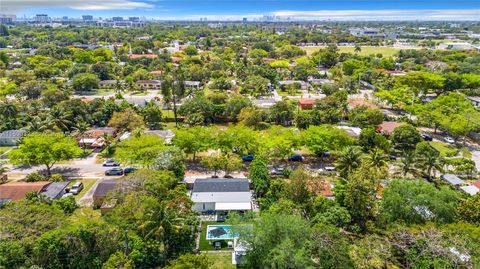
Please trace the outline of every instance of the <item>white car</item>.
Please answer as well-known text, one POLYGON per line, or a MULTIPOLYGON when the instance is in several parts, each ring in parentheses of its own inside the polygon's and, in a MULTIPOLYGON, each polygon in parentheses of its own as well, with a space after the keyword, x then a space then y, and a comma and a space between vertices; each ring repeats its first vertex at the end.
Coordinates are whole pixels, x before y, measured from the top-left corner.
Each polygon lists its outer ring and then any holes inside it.
POLYGON ((451 137, 446 137, 445 136, 444 141, 451 144, 455 142, 453 138, 451 137))
POLYGON ((326 166, 325 169, 325 171, 331 172, 335 171, 335 167, 331 166, 326 166))

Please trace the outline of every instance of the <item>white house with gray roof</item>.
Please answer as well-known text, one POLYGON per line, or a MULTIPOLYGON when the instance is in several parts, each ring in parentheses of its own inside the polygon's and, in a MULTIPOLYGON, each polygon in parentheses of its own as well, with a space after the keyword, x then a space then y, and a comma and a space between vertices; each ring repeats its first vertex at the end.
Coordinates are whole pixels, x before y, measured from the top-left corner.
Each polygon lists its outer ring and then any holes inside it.
POLYGON ((250 185, 248 179, 206 178, 208 179, 196 179, 194 183, 191 198, 194 203, 193 210, 201 212, 216 211, 243 211, 252 210, 252 195, 250 191, 250 185))

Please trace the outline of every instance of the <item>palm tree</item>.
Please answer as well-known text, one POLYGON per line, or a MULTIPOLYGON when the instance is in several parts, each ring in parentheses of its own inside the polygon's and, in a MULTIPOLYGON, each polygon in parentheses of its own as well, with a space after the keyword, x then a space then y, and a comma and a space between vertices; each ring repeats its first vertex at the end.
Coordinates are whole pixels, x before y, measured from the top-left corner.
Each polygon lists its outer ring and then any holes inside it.
POLYGON ((335 164, 339 172, 341 177, 346 178, 347 178, 349 174, 361 165, 362 157, 362 153, 359 147, 355 146, 349 146, 344 149, 340 154, 335 164))
POLYGON ((356 44, 354 50, 355 54, 356 53, 362 52, 360 51, 362 50, 360 45, 356 44))
POLYGON ((74 116, 69 112, 64 112, 63 109, 52 109, 51 113, 50 114, 55 126, 61 130, 65 133, 70 131, 72 124, 73 126, 71 118, 74 116))
POLYGON ((388 163, 385 155, 383 150, 381 150, 378 148, 373 148, 369 153, 364 159, 365 163, 368 167, 371 167, 376 169, 380 172, 384 172, 386 171, 388 167, 388 163))
POLYGON ((415 171, 413 167, 414 165, 415 160, 415 156, 413 151, 406 151, 401 159, 400 164, 400 170, 403 177, 405 177, 408 173, 412 173, 415 171))
POLYGON ((428 180, 431 181, 432 177, 432 173, 433 171, 433 176, 435 176, 435 170, 442 171, 443 171, 443 169, 442 165, 443 161, 440 157, 438 152, 434 150, 429 150, 419 153, 421 154, 417 154, 416 162, 416 166, 426 175, 428 180))
MULTIPOLYGON (((90 126, 85 122, 83 121, 79 121, 74 128, 74 130, 78 132, 78 134, 79 138, 83 140, 85 138, 84 136, 87 130, 89 130, 90 126)), ((82 145, 83 153, 85 154, 86 147, 85 142, 84 140, 82 143, 82 145)))
POLYGON ((165 252, 170 256, 171 235, 176 231, 182 228, 184 222, 181 218, 177 217, 173 211, 168 209, 164 203, 160 203, 159 205, 148 208, 143 217, 142 223, 138 227, 141 232, 142 230, 143 237, 146 239, 154 239, 165 242, 164 243, 165 252))

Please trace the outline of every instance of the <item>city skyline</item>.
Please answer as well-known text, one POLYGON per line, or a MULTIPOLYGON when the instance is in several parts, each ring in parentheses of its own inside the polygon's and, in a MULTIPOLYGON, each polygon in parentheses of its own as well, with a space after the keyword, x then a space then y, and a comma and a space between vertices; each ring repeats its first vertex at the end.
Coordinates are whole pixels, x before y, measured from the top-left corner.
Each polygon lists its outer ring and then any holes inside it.
POLYGON ((55 17, 69 16, 79 18, 83 15, 91 15, 95 17, 132 16, 146 17, 150 19, 179 20, 198 20, 203 17, 212 20, 227 20, 258 19, 265 15, 296 20, 476 20, 480 19, 480 3, 474 0, 446 1, 417 1, 409 0, 400 2, 389 0, 385 1, 371 0, 322 1, 302 0, 298 1, 270 0, 223 1, 213 0, 202 1, 184 0, 107 0, 103 1, 83 0, 62 1, 56 0, 3 0, 0 7, 0 13, 7 14, 14 14, 20 17, 32 17, 40 13, 55 17))

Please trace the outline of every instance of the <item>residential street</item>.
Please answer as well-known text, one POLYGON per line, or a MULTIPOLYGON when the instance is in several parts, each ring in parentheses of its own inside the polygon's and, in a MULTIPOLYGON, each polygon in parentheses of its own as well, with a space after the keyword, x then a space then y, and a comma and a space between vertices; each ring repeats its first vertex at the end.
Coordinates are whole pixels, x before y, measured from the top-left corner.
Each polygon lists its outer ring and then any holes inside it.
MULTIPOLYGON (((112 167, 103 167, 101 163, 97 163, 97 153, 92 153, 89 157, 82 159, 75 159, 64 164, 58 164, 53 166, 52 170, 52 174, 57 173, 61 174, 66 177, 71 178, 100 178, 104 176, 105 171, 112 167)), ((45 170, 45 166, 7 166, 9 169, 8 175, 10 179, 20 179, 24 177, 28 174, 34 172, 42 172, 45 170)))

